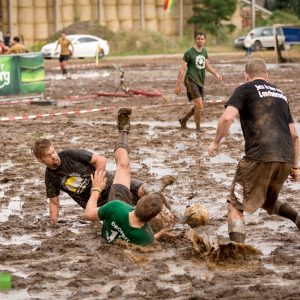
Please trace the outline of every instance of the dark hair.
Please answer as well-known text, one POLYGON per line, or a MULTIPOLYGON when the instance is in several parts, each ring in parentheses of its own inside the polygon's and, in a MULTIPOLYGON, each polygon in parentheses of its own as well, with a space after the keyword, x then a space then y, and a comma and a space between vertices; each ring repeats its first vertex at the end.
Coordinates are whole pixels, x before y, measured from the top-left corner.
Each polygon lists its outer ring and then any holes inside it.
POLYGON ((53 146, 53 144, 51 140, 47 139, 42 139, 35 141, 31 148, 32 153, 34 154, 36 158, 41 159, 43 156, 46 150, 51 146, 53 146))
POLYGON ((196 32, 194 36, 195 40, 197 37, 198 36, 204 36, 206 40, 206 34, 203 32, 196 32))
POLYGON ((17 36, 16 36, 12 39, 16 42, 19 43, 20 42, 20 38, 17 36))
POLYGON ((149 221, 158 214, 159 214, 162 208, 163 204, 161 195, 157 193, 153 193, 142 197, 138 201, 134 211, 139 220, 143 222, 147 222, 149 221))

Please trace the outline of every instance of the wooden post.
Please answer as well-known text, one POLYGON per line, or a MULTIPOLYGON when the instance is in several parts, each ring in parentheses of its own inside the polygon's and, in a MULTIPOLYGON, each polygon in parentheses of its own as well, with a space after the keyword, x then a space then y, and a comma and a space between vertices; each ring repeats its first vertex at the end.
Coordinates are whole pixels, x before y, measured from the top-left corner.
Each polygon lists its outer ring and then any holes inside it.
POLYGON ((144 9, 144 0, 140 0, 140 30, 144 30, 145 28, 145 24, 144 9))
POLYGON ((56 33, 59 29, 59 21, 60 13, 59 8, 60 4, 60 0, 54 0, 54 17, 55 31, 56 33))
POLYGON ((183 0, 180 0, 179 5, 179 35, 182 40, 183 37, 183 0))
POLYGON ((255 28, 255 24, 256 20, 255 22, 256 16, 255 7, 256 3, 255 5, 255 0, 252 0, 251 3, 252 20, 252 21, 251 25, 253 30, 254 26, 255 28))
POLYGON ((102 0, 98 0, 97 3, 97 20, 99 25, 101 25, 102 20, 101 19, 101 12, 102 4, 102 0))
POLYGON ((8 30, 10 34, 11 38, 12 37, 14 36, 13 19, 13 1, 7 0, 8 14, 8 30))

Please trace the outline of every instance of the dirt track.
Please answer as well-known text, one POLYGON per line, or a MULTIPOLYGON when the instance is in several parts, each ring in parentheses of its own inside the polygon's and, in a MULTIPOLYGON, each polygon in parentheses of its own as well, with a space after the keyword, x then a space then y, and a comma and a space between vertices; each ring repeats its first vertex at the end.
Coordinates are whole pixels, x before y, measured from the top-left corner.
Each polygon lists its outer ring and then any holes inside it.
MULTIPOLYGON (((43 180, 45 167, 35 161, 30 152, 30 145, 37 137, 47 137, 53 139, 57 149, 76 148, 88 149, 108 157, 108 169, 114 169, 113 148, 117 135, 114 116, 119 106, 134 106, 130 138, 133 176, 146 180, 154 180, 171 173, 177 181, 165 191, 176 215, 181 215, 186 206, 193 203, 203 203, 208 209, 210 217, 209 223, 203 230, 217 233, 222 239, 227 240, 226 209, 226 199, 237 162, 243 153, 243 139, 238 120, 234 123, 217 156, 211 158, 207 156, 207 148, 214 136, 217 120, 223 110, 222 104, 206 104, 203 120, 203 132, 197 135, 191 120, 186 131, 179 129, 177 119, 189 108, 184 93, 179 97, 174 95, 175 81, 181 60, 176 57, 151 60, 121 61, 102 61, 99 69, 89 66, 72 69, 72 80, 63 80, 55 61, 47 61, 47 87, 45 96, 51 99, 57 99, 57 106, 44 106, 22 103, 15 105, 1 105, 0 117, 32 115, 91 108, 114 107, 108 110, 67 116, 47 117, 31 120, 1 122, 0 132, 2 145, 0 152, 1 187, 0 196, 0 270, 13 273, 13 290, 0 295, 1 299, 216 299, 300 299, 300 232, 293 223, 260 210, 252 215, 246 215, 247 237, 246 242, 261 251, 262 255, 256 258, 218 263, 209 262, 196 252, 185 234, 190 227, 178 223, 174 228, 177 238, 159 243, 150 248, 138 249, 106 244, 100 236, 100 226, 93 226, 81 219, 82 209, 66 195, 62 194, 59 227, 49 227, 48 207, 43 180), (114 92, 120 75, 112 66, 113 62, 122 65, 125 70, 125 83, 132 88, 148 90, 157 89, 163 93, 163 97, 157 98, 132 97, 128 98, 101 98, 81 101, 67 98, 72 95, 90 95, 101 91, 114 92)), ((224 82, 218 83, 211 75, 207 75, 206 100, 225 100, 237 85, 243 81, 243 57, 238 56, 211 56, 211 62, 224 77, 224 82)), ((291 109, 299 132, 300 110, 300 94, 299 90, 300 64, 277 65, 269 63, 270 82, 278 85, 289 97, 291 109)), ((281 197, 300 211, 300 184, 288 181, 282 190, 281 197)), ((86 62, 77 61, 72 64, 86 62)))

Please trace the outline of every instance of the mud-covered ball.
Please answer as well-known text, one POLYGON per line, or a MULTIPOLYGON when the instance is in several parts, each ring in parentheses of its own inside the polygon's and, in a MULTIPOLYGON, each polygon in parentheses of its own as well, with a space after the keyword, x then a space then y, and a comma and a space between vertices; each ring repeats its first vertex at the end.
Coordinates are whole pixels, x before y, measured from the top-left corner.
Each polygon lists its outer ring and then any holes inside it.
POLYGON ((208 212, 205 206, 201 204, 194 204, 187 207, 184 214, 184 223, 188 224, 192 228, 204 225, 206 225, 209 219, 208 212))

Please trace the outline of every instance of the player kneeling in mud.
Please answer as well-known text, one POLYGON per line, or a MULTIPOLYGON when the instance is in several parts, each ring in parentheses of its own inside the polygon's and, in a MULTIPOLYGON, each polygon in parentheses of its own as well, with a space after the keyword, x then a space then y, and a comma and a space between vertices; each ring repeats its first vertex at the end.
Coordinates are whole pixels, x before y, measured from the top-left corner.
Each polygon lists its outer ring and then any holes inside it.
POLYGON ((109 202, 98 208, 97 203, 99 195, 106 185, 106 181, 105 172, 101 170, 96 170, 93 176, 91 174, 92 184, 91 194, 86 206, 84 215, 87 220, 93 221, 102 220, 103 222, 102 235, 109 243, 113 243, 119 239, 138 245, 150 245, 154 240, 164 236, 174 236, 168 230, 164 229, 154 234, 148 222, 159 214, 163 207, 163 196, 159 193, 150 193, 140 198, 134 208, 131 204, 130 197, 130 188, 131 176, 129 155, 130 149, 128 145, 128 135, 130 131, 130 121, 131 109, 121 108, 118 113, 118 124, 119 136, 114 150, 117 169, 113 181, 110 191, 109 202))

